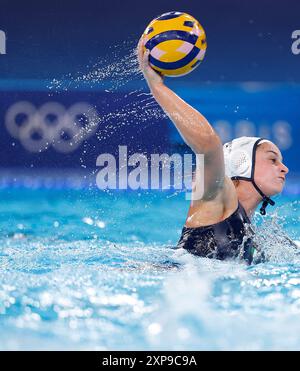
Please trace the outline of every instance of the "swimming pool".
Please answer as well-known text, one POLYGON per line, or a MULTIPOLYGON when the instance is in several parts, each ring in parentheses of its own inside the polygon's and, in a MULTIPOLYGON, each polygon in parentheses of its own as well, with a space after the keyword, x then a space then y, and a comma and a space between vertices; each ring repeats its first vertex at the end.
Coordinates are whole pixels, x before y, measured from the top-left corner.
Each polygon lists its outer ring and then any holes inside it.
POLYGON ((300 349, 300 326, 298 321, 300 310, 300 257, 286 245, 280 237, 282 227, 293 239, 300 240, 300 207, 297 196, 280 196, 273 212, 275 216, 260 227, 264 234, 264 243, 270 258, 270 262, 249 267, 236 261, 222 262, 199 258, 172 248, 178 240, 188 206, 183 193, 174 195, 170 192, 120 192, 107 193, 94 189, 29 189, 18 187, 0 189, 0 349, 31 349, 156 350, 181 350, 300 349))

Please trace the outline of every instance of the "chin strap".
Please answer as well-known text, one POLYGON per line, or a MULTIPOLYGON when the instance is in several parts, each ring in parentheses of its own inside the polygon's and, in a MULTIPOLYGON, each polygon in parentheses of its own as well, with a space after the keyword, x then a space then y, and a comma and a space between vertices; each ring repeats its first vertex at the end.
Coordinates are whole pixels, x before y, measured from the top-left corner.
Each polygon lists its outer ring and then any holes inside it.
POLYGON ((270 204, 272 206, 276 205, 275 204, 275 202, 270 198, 263 193, 259 188, 254 181, 255 180, 252 180, 252 184, 253 184, 255 188, 262 197, 263 199, 262 205, 260 209, 260 214, 262 215, 266 215, 266 207, 270 204))
POLYGON ((262 205, 260 209, 260 213, 261 215, 265 215, 266 214, 266 210, 265 210, 269 203, 272 206, 276 205, 275 204, 275 202, 271 199, 269 197, 265 196, 263 199, 263 201, 262 205))

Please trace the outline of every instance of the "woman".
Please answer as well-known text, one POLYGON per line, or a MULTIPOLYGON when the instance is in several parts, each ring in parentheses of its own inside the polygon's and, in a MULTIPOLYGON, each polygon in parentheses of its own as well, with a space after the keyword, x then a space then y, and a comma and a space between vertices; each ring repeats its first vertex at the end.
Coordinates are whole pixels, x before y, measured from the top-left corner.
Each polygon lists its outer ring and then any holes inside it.
POLYGON ((244 137, 238 138, 222 146, 220 138, 203 115, 191 107, 164 84, 162 77, 149 66, 149 51, 144 52, 141 39, 138 46, 138 56, 140 68, 147 82, 153 97, 173 122, 187 145, 197 154, 204 154, 204 188, 201 198, 193 197, 178 246, 186 249, 193 254, 205 257, 223 259, 241 256, 250 264, 252 262, 255 245, 253 241, 253 233, 250 220, 258 205, 262 202, 260 212, 264 215, 268 204, 274 205, 274 201, 270 198, 283 190, 288 169, 283 163, 281 152, 275 144, 262 138, 244 137))

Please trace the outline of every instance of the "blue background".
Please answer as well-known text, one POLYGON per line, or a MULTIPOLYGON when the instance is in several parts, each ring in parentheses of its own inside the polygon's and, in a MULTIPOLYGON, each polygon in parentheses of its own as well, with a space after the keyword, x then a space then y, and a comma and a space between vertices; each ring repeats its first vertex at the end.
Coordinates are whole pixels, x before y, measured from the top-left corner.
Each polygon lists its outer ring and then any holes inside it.
POLYGON ((296 0, 282 1, 263 0, 257 1, 244 0, 160 1, 105 1, 101 0, 71 1, 27 1, 1 0, 0 29, 6 31, 8 39, 7 56, 0 59, 1 78, 47 78, 74 71, 85 65, 88 59, 106 54, 109 45, 119 43, 126 39, 137 40, 147 25, 153 18, 162 13, 173 10, 185 11, 197 18, 206 30, 208 43, 207 61, 201 66, 201 70, 185 79, 189 80, 214 81, 273 81, 300 82, 299 58, 291 53, 291 33, 299 28, 300 3, 296 0))
MULTIPOLYGON (((133 81, 108 95, 103 84, 73 88, 50 96, 47 86, 53 78, 59 79, 67 75, 86 71, 86 65, 105 58, 107 63, 116 61, 110 47, 119 44, 119 55, 126 55, 128 48, 121 46, 124 41, 135 45, 149 21, 160 14, 172 10, 185 11, 199 20, 207 34, 208 48, 204 63, 189 75, 178 79, 167 80, 167 84, 184 99, 202 112, 220 133, 224 141, 240 135, 261 135, 272 139, 280 148, 292 174, 300 173, 298 145, 300 116, 299 102, 300 94, 300 55, 294 55, 291 51, 292 40, 291 35, 293 31, 300 28, 300 3, 296 1, 216 1, 153 1, 149 2, 133 1, 58 1, 44 2, 32 1, 20 2, 3 0, 0 6, 0 28, 7 34, 7 55, 0 55, 0 124, 2 128, 0 138, 0 168, 79 168, 83 165, 94 169, 97 156, 102 152, 116 153, 119 145, 127 144, 130 151, 154 153, 159 152, 189 152, 171 123, 163 119, 137 123, 139 117, 129 117, 126 127, 116 130, 104 140, 94 135, 75 150, 67 154, 60 153, 51 148, 40 153, 32 153, 25 149, 17 139, 11 137, 5 126, 5 116, 10 106, 19 101, 28 101, 38 107, 47 102, 57 102, 68 108, 74 103, 84 101, 95 107, 102 117, 122 106, 125 94, 134 90, 143 88, 147 91, 145 83, 141 80, 133 81)), ((137 95, 133 95, 126 103, 134 104, 137 95)))

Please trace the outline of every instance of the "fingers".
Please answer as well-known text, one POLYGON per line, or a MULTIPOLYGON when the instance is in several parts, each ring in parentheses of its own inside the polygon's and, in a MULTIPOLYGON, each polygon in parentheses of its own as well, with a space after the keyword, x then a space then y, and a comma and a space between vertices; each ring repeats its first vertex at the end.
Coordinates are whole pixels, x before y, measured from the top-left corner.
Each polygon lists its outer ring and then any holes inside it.
POLYGON ((138 60, 140 68, 141 70, 143 67, 143 57, 144 53, 143 46, 143 37, 141 37, 138 43, 137 50, 138 60))
POLYGON ((141 37, 138 43, 137 49, 138 59, 139 65, 141 70, 144 71, 147 66, 149 66, 149 57, 150 51, 148 50, 144 51, 144 42, 143 37, 141 37))
POLYGON ((149 66, 149 59, 150 51, 147 49, 144 54, 143 57, 143 68, 147 68, 145 67, 149 66))
POLYGON ((149 61, 150 52, 147 48, 145 52, 145 38, 141 37, 138 43, 137 50, 139 66, 140 69, 148 83, 148 85, 150 84, 159 83, 163 82, 163 78, 162 74, 158 72, 153 69, 152 68, 149 61))
POLYGON ((143 54, 142 41, 142 36, 139 40, 137 48, 137 51, 139 59, 141 59, 141 58, 143 54))

